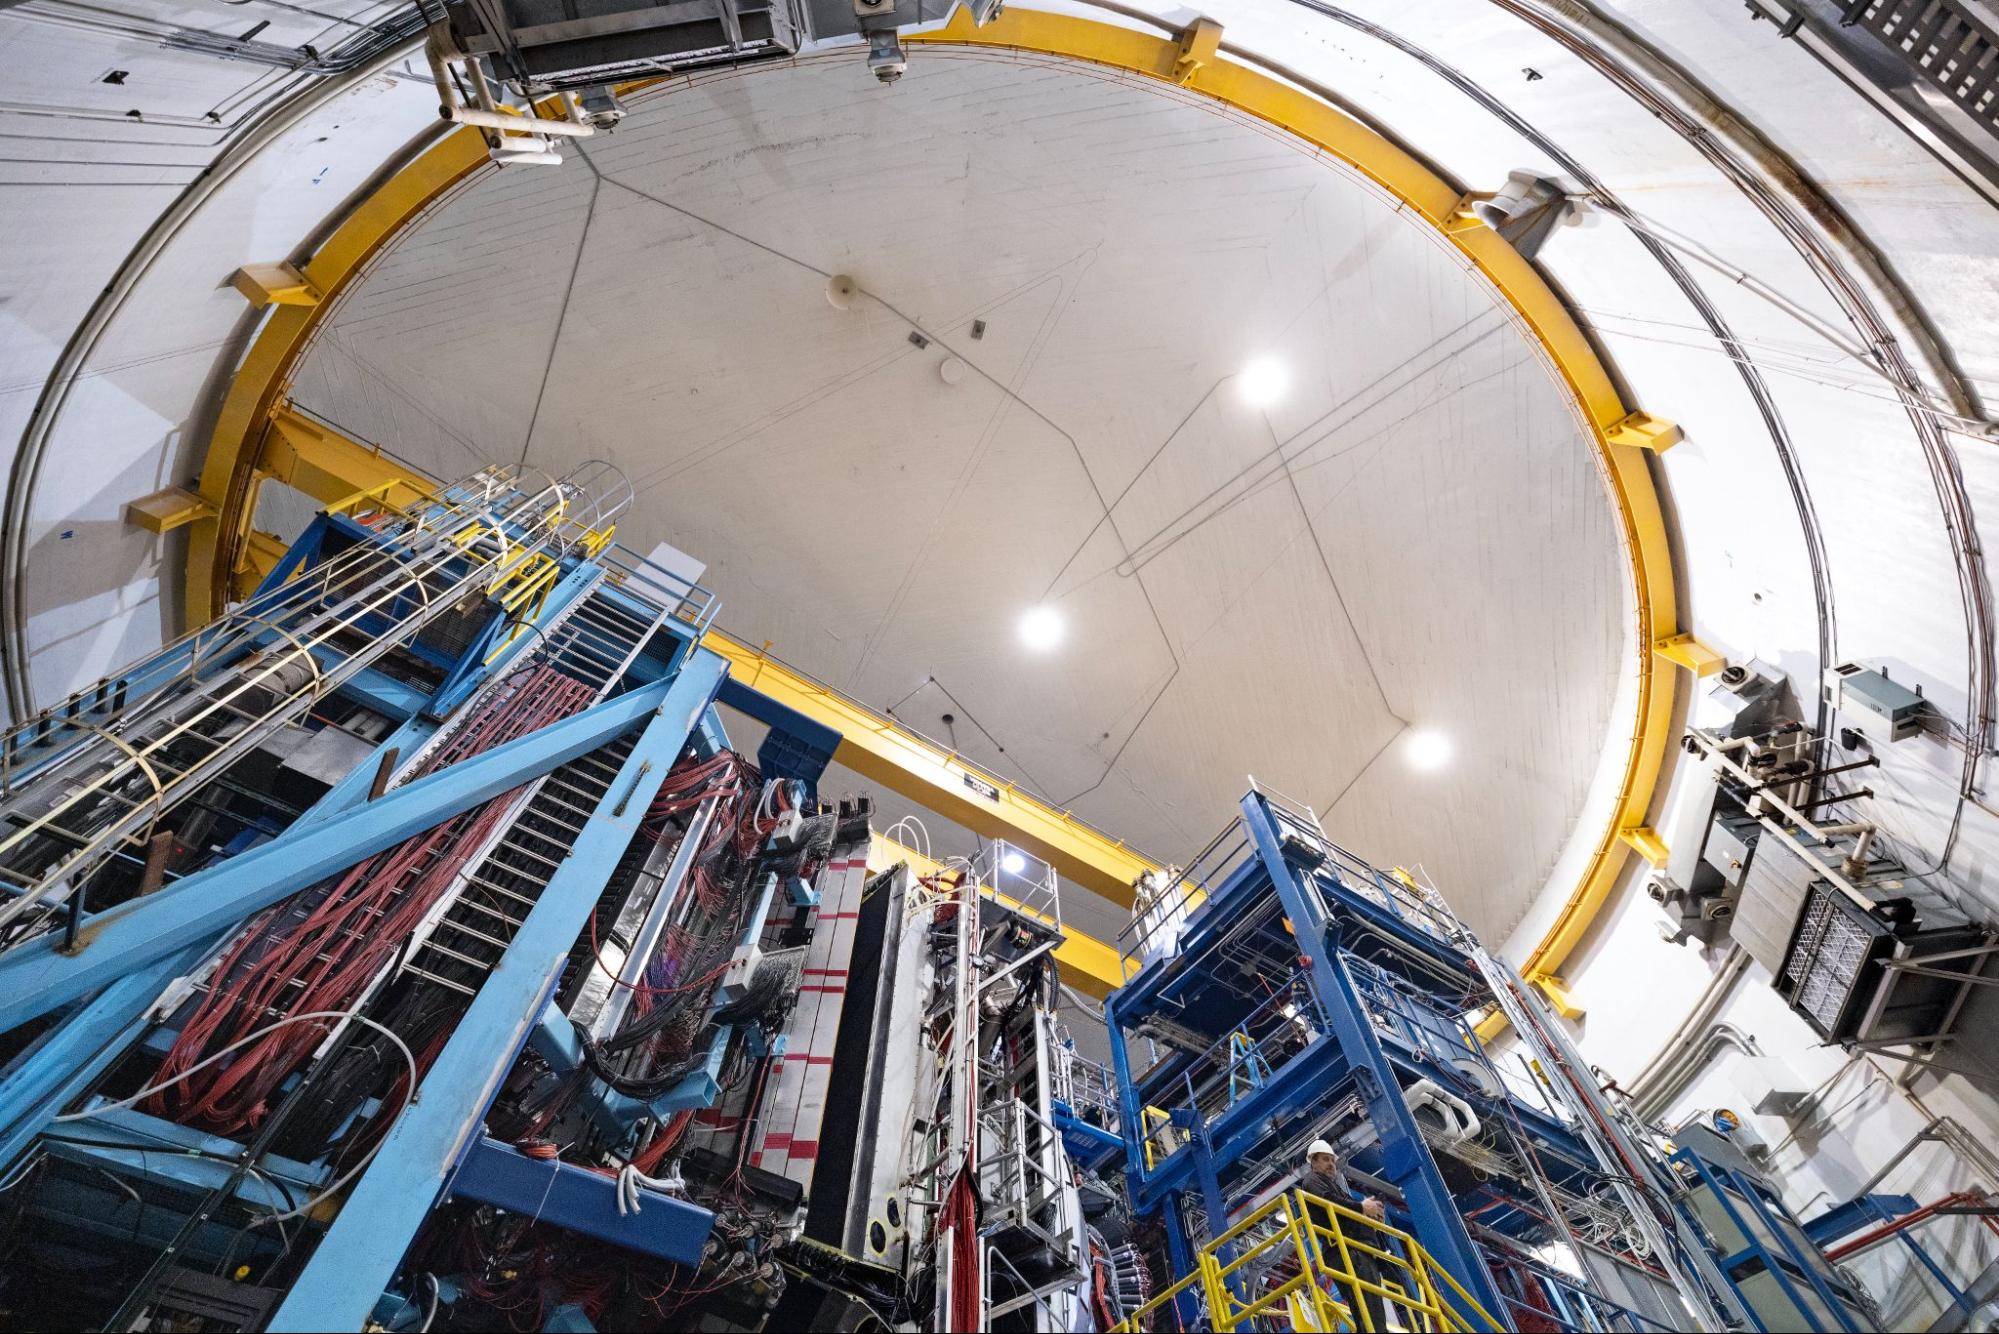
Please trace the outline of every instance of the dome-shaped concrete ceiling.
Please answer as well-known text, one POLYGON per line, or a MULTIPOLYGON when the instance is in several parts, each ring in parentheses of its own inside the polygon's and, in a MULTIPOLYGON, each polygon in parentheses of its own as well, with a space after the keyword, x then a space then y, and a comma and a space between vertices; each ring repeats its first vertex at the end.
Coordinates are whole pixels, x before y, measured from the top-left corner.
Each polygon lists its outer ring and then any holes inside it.
POLYGON ((301 405, 439 475, 519 458, 555 470, 592 456, 614 461, 639 488, 620 535, 641 551, 663 540, 706 561, 728 628, 1162 858, 1185 857, 1225 820, 1248 775, 1315 807, 1335 837, 1384 862, 1420 862, 1474 926, 1496 940, 1522 916, 1575 827, 1607 736, 1630 726, 1615 698, 1634 653, 1615 515, 1565 389, 1507 307, 1436 237, 1357 178, 1265 125, 1085 66, 934 47, 887 96, 846 53, 678 84, 636 98, 631 119, 562 166, 479 175, 378 260, 325 326, 293 389, 301 405), (1059 648, 1036 654, 1015 633, 1023 611, 1046 602, 1067 628, 1059 648), (1280 368, 1283 392, 1257 404, 1238 372, 1261 360, 1280 368), (1411 739, 1429 731, 1449 741, 1452 758, 1426 770, 1411 739), (852 274, 862 292, 843 310, 825 297, 831 274, 852 274))

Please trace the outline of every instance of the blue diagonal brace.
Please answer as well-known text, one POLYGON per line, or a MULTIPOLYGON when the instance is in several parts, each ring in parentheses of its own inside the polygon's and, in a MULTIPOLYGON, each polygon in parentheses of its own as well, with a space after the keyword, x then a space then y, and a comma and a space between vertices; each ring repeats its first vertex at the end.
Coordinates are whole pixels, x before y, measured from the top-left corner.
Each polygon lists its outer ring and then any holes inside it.
POLYGON ((186 876, 167 889, 96 914, 79 934, 79 949, 70 955, 59 951, 60 933, 49 934, 0 956, 0 1031, 8 1030, 72 1001, 167 954, 210 938, 251 913, 604 745, 639 724, 667 700, 679 677, 631 691, 480 755, 474 756, 303 830, 295 830, 217 866, 186 876))
MULTIPOLYGON (((145 1026, 145 1013, 170 981, 190 969, 236 923, 231 921, 200 943, 121 976, 66 1016, 0 1072, 0 1167, 14 1162, 62 1106, 92 1084, 145 1026)), ((377 764, 369 762, 348 773, 287 831, 292 836, 363 804, 375 778, 377 764)), ((545 623, 586 592, 596 579, 595 567, 580 566, 553 589, 536 619, 545 623)), ((410 757, 439 729, 436 722, 420 717, 407 719, 376 748, 376 758, 391 749, 410 757)), ((514 665, 540 636, 529 633, 510 645, 475 674, 472 686, 514 665)))
POLYGON ((490 972, 421 1084, 418 1099, 401 1114, 267 1329, 278 1331, 361 1330, 456 1165, 476 1141, 487 1108, 547 1003, 579 935, 671 766, 714 698, 727 667, 712 651, 693 651, 659 698, 658 709, 568 856, 541 892, 497 966, 490 972))
POLYGON ((167 984, 198 961, 203 948, 196 946, 122 976, 46 1032, 0 1074, 0 1165, 11 1164, 34 1140, 62 1106, 90 1087, 145 1027, 145 1013, 167 984))

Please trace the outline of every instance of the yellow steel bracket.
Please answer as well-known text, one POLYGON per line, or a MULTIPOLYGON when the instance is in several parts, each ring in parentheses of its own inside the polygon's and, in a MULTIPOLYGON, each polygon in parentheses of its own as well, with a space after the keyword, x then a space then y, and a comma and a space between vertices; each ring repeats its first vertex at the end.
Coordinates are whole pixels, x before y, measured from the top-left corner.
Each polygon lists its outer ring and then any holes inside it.
POLYGON ((1704 678, 1720 671, 1726 664, 1726 658, 1698 641, 1692 634, 1677 634, 1658 639, 1654 645, 1654 652, 1660 657, 1693 673, 1696 678, 1704 678))
POLYGON ((1176 82, 1182 85, 1190 83, 1198 72, 1217 58, 1223 29, 1221 23, 1204 17, 1197 19, 1180 33, 1174 70, 1176 82))
POLYGON ((1661 453, 1683 438, 1683 432, 1677 424, 1639 412, 1634 411, 1607 429, 1606 436, 1610 443, 1661 453))
POLYGON ((204 497, 180 487, 170 487, 127 503, 124 513, 126 522, 157 534, 163 534, 200 519, 214 517, 214 508, 204 497))
POLYGON ((1537 973, 1527 980, 1542 992, 1558 1015, 1565 1019, 1576 1020, 1584 1016, 1585 1010, 1573 997, 1562 979, 1551 974, 1537 973))
POLYGON ((1663 866, 1669 858, 1669 848, 1650 826, 1637 825, 1620 829, 1619 838, 1655 868, 1663 866))
POLYGON ((1486 221, 1474 209, 1474 204, 1494 199, 1494 192, 1489 191, 1467 192, 1460 196, 1450 214, 1442 223, 1442 230, 1449 234, 1487 226, 1486 221))
POLYGON ((323 299, 323 294, 300 270, 287 263, 272 264, 251 264, 238 269, 231 277, 231 284, 254 306, 259 308, 274 304, 310 307, 318 305, 323 299))

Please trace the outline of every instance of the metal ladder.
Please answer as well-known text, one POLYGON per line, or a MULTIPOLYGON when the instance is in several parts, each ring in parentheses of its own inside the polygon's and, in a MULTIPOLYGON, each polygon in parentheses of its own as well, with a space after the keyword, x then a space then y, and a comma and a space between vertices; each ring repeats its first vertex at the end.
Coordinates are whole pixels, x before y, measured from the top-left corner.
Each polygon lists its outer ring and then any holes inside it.
MULTIPOLYGON (((514 814, 415 933, 400 970, 469 997, 511 944, 524 918, 606 796, 636 741, 629 735, 561 767, 530 785, 518 800, 514 814)), ((599 587, 549 632, 547 662, 597 690, 598 699, 615 693, 629 668, 660 628, 670 609, 638 599, 652 613, 649 620, 633 615, 599 587)))
POLYGON ((594 812, 609 793, 637 739, 629 735, 563 766, 537 782, 515 817, 461 878, 461 887, 442 902, 427 931, 420 928, 400 970, 469 998, 476 994, 479 982, 496 966, 594 812))

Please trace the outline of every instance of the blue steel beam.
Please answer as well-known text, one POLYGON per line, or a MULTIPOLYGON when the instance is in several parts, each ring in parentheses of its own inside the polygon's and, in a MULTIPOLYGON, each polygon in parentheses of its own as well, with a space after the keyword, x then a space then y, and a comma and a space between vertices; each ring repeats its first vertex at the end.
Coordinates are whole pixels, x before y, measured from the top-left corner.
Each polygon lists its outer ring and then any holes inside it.
POLYGON ((711 1211, 650 1189, 640 1189, 640 1210, 622 1215, 617 1208, 618 1179, 558 1161, 531 1158, 488 1136, 476 1142, 449 1186, 451 1196, 482 1202, 615 1245, 683 1264, 697 1263, 714 1220, 711 1211))
MULTIPOLYGON (((144 1029, 146 1012, 170 981, 190 970, 235 926, 234 922, 195 946, 166 956, 110 983, 66 1016, 0 1072, 0 1167, 14 1162, 63 1106, 89 1087, 144 1029)), ((295 834, 365 803, 376 774, 375 762, 360 765, 324 794, 287 832, 295 834)), ((560 614, 597 581, 597 566, 579 566, 559 581, 537 613, 536 624, 560 614)), ((440 727, 436 721, 420 716, 407 719, 377 747, 376 756, 394 748, 407 762, 440 727)), ((470 689, 511 666, 539 641, 540 636, 528 633, 466 677, 470 689)))
POLYGON ((0 1168, 12 1163, 33 1142, 60 1108, 90 1087, 144 1029, 146 1012, 168 983, 195 965, 208 946, 204 944, 169 955, 112 982, 89 1001, 43 1034, 0 1073, 0 1168))
POLYGON ((732 679, 725 684, 719 702, 765 724, 769 730, 758 754, 759 768, 768 776, 798 778, 814 789, 840 745, 841 734, 784 705, 743 682, 732 679))
MULTIPOLYGON (((64 1124, 43 1142, 51 1155, 165 1185, 204 1194, 226 1183, 243 1151, 241 1143, 120 1107, 87 1119, 64 1124)), ((331 1167, 317 1167, 268 1153, 258 1159, 256 1173, 243 1178, 234 1192, 241 1200, 272 1212, 289 1211, 311 1197, 331 1174, 331 1167)))
POLYGON ((255 911, 598 748, 630 730, 670 699, 680 677, 610 699, 526 736, 460 762, 301 831, 294 830, 226 862, 179 879, 172 888, 115 907, 92 917, 81 931, 76 953, 61 953, 56 932, 0 955, 0 1032, 79 999, 120 976, 217 934, 255 911))
POLYGON ((1382 1176, 1402 1191, 1415 1236, 1488 1313, 1506 1309, 1429 1150, 1376 1035, 1356 983, 1341 956, 1338 927, 1316 885, 1286 859, 1281 832, 1264 797, 1252 791, 1242 801, 1246 828, 1291 920, 1298 945, 1309 960, 1312 981, 1328 1023, 1349 1064, 1362 1073, 1359 1092, 1381 1144, 1382 1176))
MULTIPOLYGON (((270 1324, 270 1331, 361 1330, 457 1163, 475 1141, 487 1108, 553 992, 576 940, 668 771, 712 701, 727 669, 721 658, 706 650, 695 650, 669 682, 632 693, 657 699, 657 709, 576 844, 528 912, 504 956, 485 980, 424 1079, 417 1098, 403 1111, 270 1324)), ((510 787, 529 776, 516 771, 510 787)))
POLYGON ((1831 1207, 1802 1225, 1807 1238, 1821 1250, 1827 1249, 1863 1227, 1874 1223, 1890 1221, 1914 1210, 1918 1205, 1913 1195, 1899 1194, 1864 1194, 1831 1207))

